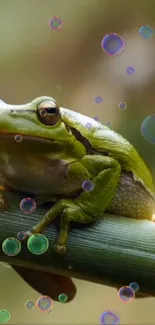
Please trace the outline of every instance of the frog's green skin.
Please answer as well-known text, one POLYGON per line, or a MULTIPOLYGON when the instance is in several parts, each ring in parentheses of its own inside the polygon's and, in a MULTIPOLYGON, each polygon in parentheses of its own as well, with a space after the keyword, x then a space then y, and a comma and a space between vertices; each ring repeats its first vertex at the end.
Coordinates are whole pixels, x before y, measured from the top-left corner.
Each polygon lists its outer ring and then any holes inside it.
MULTIPOLYGON (((121 136, 116 133, 107 127, 90 118, 65 108, 59 107, 54 99, 50 97, 40 97, 27 104, 19 106, 6 104, 2 100, 0 103, 0 174, 2 175, 3 185, 18 190, 32 194, 43 201, 51 201, 54 196, 58 199, 54 205, 47 213, 40 223, 35 226, 32 230, 33 233, 43 232, 45 226, 52 222, 59 215, 61 215, 60 233, 55 248, 59 251, 64 252, 68 234, 68 229, 70 221, 82 223, 88 223, 97 219, 103 215, 104 211, 108 211, 117 215, 142 219, 151 219, 155 209, 155 203, 154 194, 155 190, 151 175, 145 164, 131 144, 121 136), (86 180, 91 180, 94 185, 94 189, 90 192, 82 190, 82 183, 86 180), (21 134, 23 138, 21 142, 15 141, 15 135, 21 134), (86 123, 91 123, 91 128, 86 127, 86 123), (52 112, 47 108, 56 108, 52 112)), ((1 209, 5 204, 5 200, 1 191, 1 209)))

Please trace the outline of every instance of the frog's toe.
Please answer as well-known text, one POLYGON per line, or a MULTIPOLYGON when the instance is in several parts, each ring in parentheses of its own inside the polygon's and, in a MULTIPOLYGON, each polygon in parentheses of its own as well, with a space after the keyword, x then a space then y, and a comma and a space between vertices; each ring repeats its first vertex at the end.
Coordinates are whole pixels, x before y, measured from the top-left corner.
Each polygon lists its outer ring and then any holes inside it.
POLYGON ((30 230, 26 231, 26 238, 28 238, 32 236, 33 234, 34 233, 30 230))
POLYGON ((66 246, 65 245, 61 245, 57 243, 55 243, 53 247, 55 252, 59 254, 60 255, 65 255, 66 253, 66 246))

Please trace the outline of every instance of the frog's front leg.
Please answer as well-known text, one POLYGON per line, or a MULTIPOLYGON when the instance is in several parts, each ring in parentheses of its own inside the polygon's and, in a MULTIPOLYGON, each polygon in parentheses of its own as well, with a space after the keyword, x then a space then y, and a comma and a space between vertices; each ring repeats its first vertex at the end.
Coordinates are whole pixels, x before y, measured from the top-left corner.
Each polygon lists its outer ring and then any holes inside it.
POLYGON ((71 163, 68 168, 67 174, 70 181, 74 179, 75 164, 76 164, 76 173, 78 168, 81 173, 81 167, 86 171, 91 175, 90 178, 94 185, 93 191, 83 191, 81 186, 81 194, 77 198, 73 199, 65 199, 61 200, 54 205, 47 213, 43 219, 32 229, 32 233, 42 233, 45 227, 49 224, 59 215, 61 215, 60 230, 57 241, 55 247, 58 252, 64 252, 66 249, 66 244, 67 242, 69 225, 71 221, 86 224, 98 219, 103 213, 106 209, 110 203, 112 199, 115 194, 120 177, 121 168, 118 162, 112 158, 106 156, 94 155, 87 155, 77 163, 71 163))

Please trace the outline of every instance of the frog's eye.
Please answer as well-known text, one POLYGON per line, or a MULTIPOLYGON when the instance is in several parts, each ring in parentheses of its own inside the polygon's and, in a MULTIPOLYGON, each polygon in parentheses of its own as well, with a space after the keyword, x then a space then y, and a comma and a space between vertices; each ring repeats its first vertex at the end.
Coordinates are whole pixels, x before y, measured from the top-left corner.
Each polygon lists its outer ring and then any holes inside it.
POLYGON ((39 120, 44 124, 49 125, 55 125, 60 119, 60 111, 59 107, 57 103, 51 100, 52 101, 45 101, 40 104, 39 105, 37 108, 37 112, 39 120))

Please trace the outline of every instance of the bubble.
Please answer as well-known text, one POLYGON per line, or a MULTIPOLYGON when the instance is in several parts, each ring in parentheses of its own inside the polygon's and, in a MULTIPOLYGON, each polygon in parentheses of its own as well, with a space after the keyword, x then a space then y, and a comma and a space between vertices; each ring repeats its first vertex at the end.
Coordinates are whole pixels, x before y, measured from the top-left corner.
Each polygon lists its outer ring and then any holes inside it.
POLYGON ((118 106, 121 110, 125 110, 127 108, 127 104, 124 102, 120 102, 118 106))
POLYGON ((95 102, 98 104, 102 102, 103 102, 103 98, 99 96, 95 98, 95 102))
POLYGON ((143 137, 146 141, 150 143, 155 144, 155 114, 148 116, 143 120, 143 121, 141 125, 141 133, 143 137))
POLYGON ((26 237, 26 232, 22 231, 21 231, 17 233, 17 238, 20 240, 24 240, 26 237))
POLYGON ((61 29, 63 25, 63 21, 57 16, 55 16, 51 18, 49 22, 50 29, 51 27, 52 29, 57 31, 61 29))
POLYGON ((62 303, 63 303, 67 302, 68 298, 68 297, 65 293, 61 293, 58 297, 58 301, 62 303))
POLYGON ((130 66, 128 67, 127 67, 126 71, 129 75, 133 75, 135 72, 135 71, 134 67, 130 66))
POLYGON ((57 89, 60 90, 62 89, 62 85, 57 85, 57 89))
POLYGON ((17 135, 16 134, 14 138, 15 140, 15 141, 19 143, 19 141, 20 143, 23 139, 22 135, 18 134, 17 135))
POLYGON ((132 301, 135 297, 135 293, 133 289, 131 287, 127 286, 124 286, 120 288, 118 292, 118 296, 121 301, 126 302, 132 301))
POLYGON ((125 40, 119 35, 116 33, 109 33, 103 38, 101 42, 101 46, 104 52, 110 56, 115 56, 121 54, 124 50, 126 46, 125 40))
POLYGON ((8 310, 4 309, 0 309, 0 324, 5 324, 10 320, 11 316, 10 312, 8 310))
POLYGON ((36 208, 36 204, 35 200, 34 200, 31 198, 27 197, 23 199, 20 203, 20 208, 24 213, 28 214, 34 212, 36 208))
POLYGON ((5 254, 9 256, 14 256, 18 255, 21 250, 21 244, 18 239, 11 237, 6 239, 5 239, 3 243, 2 244, 2 249, 5 254))
POLYGON ((39 113, 41 117, 42 115, 43 117, 47 115, 47 111, 45 109, 42 109, 42 111, 41 109, 39 113))
POLYGON ((120 317, 114 312, 109 310, 104 312, 103 312, 100 317, 100 324, 103 325, 116 325, 120 324, 120 317))
POLYGON ((109 127, 110 127, 112 123, 109 121, 108 121, 104 124, 109 127))
POLYGON ((97 116, 95 116, 94 119, 95 121, 99 121, 99 117, 97 116))
POLYGON ((92 128, 92 124, 88 122, 87 124, 86 122, 86 126, 89 130, 90 129, 92 128))
POLYGON ((93 182, 89 180, 85 180, 82 184, 82 187, 84 191, 93 191, 94 187, 94 183, 93 182))
POLYGON ((70 94, 71 93, 67 92, 65 94, 66 97, 70 96, 70 94))
POLYGON ((46 236, 45 236, 41 234, 35 234, 31 236, 30 236, 27 242, 27 247, 30 252, 35 255, 41 255, 43 254, 48 250, 49 246, 49 242, 46 236))
POLYGON ((72 266, 69 265, 68 268, 70 270, 72 270, 72 266))
POLYGON ((27 302, 26 300, 25 307, 29 309, 33 309, 35 306, 35 302, 32 300, 28 300, 27 302))
POLYGON ((144 39, 148 39, 153 36, 154 32, 153 28, 147 25, 144 26, 143 26, 139 29, 139 33, 144 39))
POLYGON ((130 286, 136 293, 139 289, 139 284, 135 282, 133 282, 129 284, 129 288, 130 286))
POLYGON ((53 303, 52 299, 48 296, 43 296, 39 297, 39 298, 36 303, 37 308, 41 311, 46 312, 50 310, 50 312, 53 307, 53 303))

